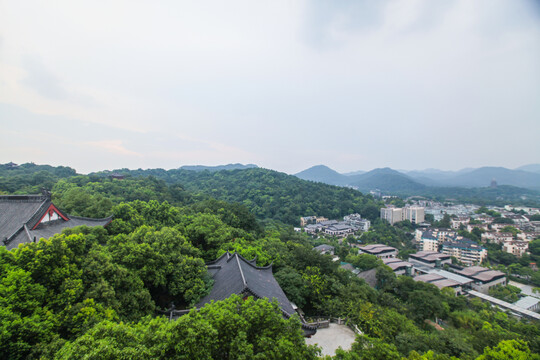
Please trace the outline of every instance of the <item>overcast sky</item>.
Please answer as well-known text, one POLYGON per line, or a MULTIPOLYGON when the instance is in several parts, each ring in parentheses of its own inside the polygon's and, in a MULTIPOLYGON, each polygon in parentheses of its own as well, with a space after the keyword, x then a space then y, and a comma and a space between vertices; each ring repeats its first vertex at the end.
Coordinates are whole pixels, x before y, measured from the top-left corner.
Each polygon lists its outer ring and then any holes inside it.
POLYGON ((189 164, 251 163, 292 174, 316 164, 325 164, 341 172, 387 167, 399 169, 441 168, 449 170, 490 165, 513 168, 530 163, 540 163, 540 0, 290 1, 28 1, 0 0, 0 164, 8 161, 71 166, 83 173, 114 168, 174 168, 189 164))

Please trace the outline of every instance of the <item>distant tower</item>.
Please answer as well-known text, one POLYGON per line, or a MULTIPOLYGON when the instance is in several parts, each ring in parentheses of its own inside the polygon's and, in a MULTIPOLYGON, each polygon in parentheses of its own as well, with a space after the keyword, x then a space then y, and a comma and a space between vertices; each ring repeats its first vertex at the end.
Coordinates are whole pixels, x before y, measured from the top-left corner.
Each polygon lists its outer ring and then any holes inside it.
POLYGON ((497 183, 496 179, 494 177, 491 181, 490 186, 492 188, 496 188, 498 184, 497 183))

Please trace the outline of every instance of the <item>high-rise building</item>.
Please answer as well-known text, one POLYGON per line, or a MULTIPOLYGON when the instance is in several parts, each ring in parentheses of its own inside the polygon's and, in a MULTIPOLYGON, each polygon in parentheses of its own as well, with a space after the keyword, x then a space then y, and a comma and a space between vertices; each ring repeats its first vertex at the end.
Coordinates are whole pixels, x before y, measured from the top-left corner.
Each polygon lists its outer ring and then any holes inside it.
POLYGON ((393 206, 389 206, 386 208, 381 208, 381 219, 387 220, 391 224, 405 220, 409 220, 412 223, 418 224, 424 222, 425 218, 424 207, 420 207, 414 206, 402 208, 397 208, 393 206))
POLYGON ((418 224, 424 222, 425 217, 424 208, 425 207, 412 206, 411 207, 407 207, 403 209, 405 212, 405 219, 409 220, 411 223, 418 224))
POLYGON ((397 222, 403 221, 405 219, 404 217, 404 213, 402 208, 390 207, 386 207, 388 208, 381 208, 381 219, 387 220, 387 221, 392 225, 397 222))

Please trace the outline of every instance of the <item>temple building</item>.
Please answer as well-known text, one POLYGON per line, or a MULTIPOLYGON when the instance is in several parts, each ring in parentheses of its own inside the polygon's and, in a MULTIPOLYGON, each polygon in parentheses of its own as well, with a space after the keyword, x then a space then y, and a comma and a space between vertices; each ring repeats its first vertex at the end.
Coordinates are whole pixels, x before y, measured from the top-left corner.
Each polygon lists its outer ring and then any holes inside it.
POLYGON ((49 191, 41 195, 6 195, 0 196, 0 246, 4 246, 9 250, 16 248, 20 244, 39 241, 42 238, 48 238, 59 233, 64 229, 82 225, 91 226, 104 226, 110 223, 111 217, 99 219, 88 218, 69 215, 58 209, 52 202, 49 191))
MULTIPOLYGON (((275 279, 272 272, 272 265, 264 267, 260 267, 256 265, 256 259, 248 260, 237 253, 232 254, 227 252, 216 260, 207 264, 208 271, 214 281, 213 287, 209 294, 202 299, 196 304, 196 308, 200 308, 213 301, 223 300, 234 294, 240 295, 245 298, 252 296, 257 299, 265 298, 270 300, 276 299, 284 317, 288 318, 296 313, 295 308, 289 300, 275 279)), ((305 336, 310 336, 316 333, 316 328, 303 323, 302 327, 305 336)))

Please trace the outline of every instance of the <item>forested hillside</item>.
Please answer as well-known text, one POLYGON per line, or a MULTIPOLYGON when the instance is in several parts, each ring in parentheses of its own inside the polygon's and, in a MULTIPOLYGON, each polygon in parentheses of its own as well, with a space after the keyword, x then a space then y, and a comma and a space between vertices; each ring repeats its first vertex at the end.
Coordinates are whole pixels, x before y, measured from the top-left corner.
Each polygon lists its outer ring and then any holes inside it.
POLYGON ((121 173, 133 176, 153 176, 163 180, 170 185, 180 184, 185 190, 197 194, 201 193, 220 200, 241 203, 260 219, 272 219, 281 221, 288 224, 298 224, 300 216, 315 215, 324 216, 328 218, 335 219, 351 213, 359 213, 364 217, 373 220, 379 216, 379 210, 382 205, 378 203, 370 196, 351 189, 333 186, 301 180, 294 176, 266 169, 255 168, 251 169, 213 172, 203 171, 171 170, 167 171, 159 169, 147 170, 117 170, 121 173))
POLYGON ((60 166, 54 167, 47 165, 38 165, 31 163, 27 163, 21 165, 16 168, 10 168, 5 165, 0 165, 0 194, 4 193, 9 194, 21 194, 40 193, 42 188, 51 189, 54 184, 61 178, 67 178, 76 175, 76 171, 72 168, 60 166))
MULTIPOLYGON (((328 239, 341 257, 361 268, 377 268, 377 287, 372 288, 329 256, 321 255, 311 248, 321 242, 275 220, 263 226, 244 206, 192 193, 192 188, 205 194, 216 186, 216 196, 246 203, 241 196, 252 196, 252 200, 285 196, 288 188, 290 198, 282 202, 283 206, 296 202, 300 209, 316 202, 303 187, 321 190, 320 210, 338 204, 340 200, 361 206, 377 206, 370 199, 349 190, 327 186, 319 187, 304 181, 292 181, 284 174, 254 169, 228 172, 184 174, 183 187, 180 180, 132 176, 120 181, 103 176, 71 176, 57 182, 53 188, 54 201, 70 211, 91 216, 102 213, 115 216, 106 228, 73 228, 46 240, 22 245, 11 252, 0 246, 0 359, 315 359, 318 349, 304 345, 298 318, 283 319, 277 304, 262 300, 243 300, 238 297, 215 303, 170 322, 162 312, 173 304, 178 309, 188 309, 210 290, 212 284, 204 264, 227 251, 236 251, 248 259, 256 258, 259 266, 272 264, 273 274, 289 299, 303 309, 307 318, 321 316, 345 317, 363 331, 350 351, 339 352, 334 359, 537 359, 540 351, 540 324, 518 320, 479 301, 457 296, 449 289, 441 291, 433 285, 415 281, 405 276, 398 277, 379 260, 368 255, 360 255, 345 242, 328 239), (425 321, 444 320, 444 331, 437 330, 425 321), (306 193, 306 201, 294 192, 306 193)), ((410 238, 399 228, 377 221, 364 240, 403 246, 410 238)), ((252 208, 265 211, 263 202, 252 208)), ((271 214, 283 214, 276 209, 271 214)))

